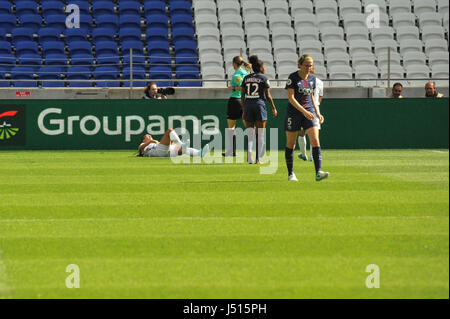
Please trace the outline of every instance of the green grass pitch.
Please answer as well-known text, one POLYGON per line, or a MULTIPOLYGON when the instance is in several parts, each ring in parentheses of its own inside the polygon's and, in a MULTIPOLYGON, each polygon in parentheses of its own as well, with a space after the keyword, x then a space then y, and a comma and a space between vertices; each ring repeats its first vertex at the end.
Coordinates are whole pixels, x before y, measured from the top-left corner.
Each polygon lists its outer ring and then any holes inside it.
POLYGON ((137 158, 129 151, 4 151, 0 152, 0 286, 0 298, 294 298, 449 298, 449 150, 324 150, 324 170, 330 171, 332 177, 319 183, 315 182, 313 163, 295 160, 295 170, 300 183, 288 182, 283 152, 279 152, 279 169, 275 175, 260 175, 257 165, 237 164, 175 164, 166 158, 137 158), (371 264, 378 265, 380 288, 366 288, 366 267, 371 264), (66 278, 72 274, 65 269, 71 263, 79 266, 80 288, 67 289, 66 278))

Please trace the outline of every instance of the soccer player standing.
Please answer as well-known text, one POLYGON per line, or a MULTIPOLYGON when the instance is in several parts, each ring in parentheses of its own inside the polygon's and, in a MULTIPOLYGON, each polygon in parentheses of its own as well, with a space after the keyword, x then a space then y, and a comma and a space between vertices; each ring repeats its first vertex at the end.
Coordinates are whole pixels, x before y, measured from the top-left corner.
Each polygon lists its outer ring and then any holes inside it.
POLYGON ((293 170, 294 156, 294 151, 297 137, 303 127, 311 143, 316 174, 315 181, 321 181, 329 176, 329 172, 323 172, 321 168, 322 162, 321 148, 320 146, 318 124, 323 124, 324 118, 320 113, 315 102, 314 93, 317 86, 315 76, 310 72, 313 68, 313 58, 308 55, 302 55, 298 60, 298 64, 299 70, 291 74, 288 79, 286 86, 289 102, 285 118, 286 143, 285 156, 288 173, 288 181, 298 181, 293 170))
POLYGON ((255 55, 249 57, 249 61, 252 66, 253 72, 245 77, 242 83, 241 88, 242 93, 241 102, 243 109, 243 116, 248 134, 247 133, 248 145, 248 163, 252 165, 253 161, 252 154, 253 142, 255 135, 255 127, 257 130, 257 142, 258 148, 256 151, 256 164, 263 164, 260 160, 263 156, 265 152, 265 129, 267 121, 266 98, 271 103, 273 115, 277 117, 277 111, 274 102, 270 93, 270 86, 269 81, 265 75, 265 67, 263 62, 255 55))

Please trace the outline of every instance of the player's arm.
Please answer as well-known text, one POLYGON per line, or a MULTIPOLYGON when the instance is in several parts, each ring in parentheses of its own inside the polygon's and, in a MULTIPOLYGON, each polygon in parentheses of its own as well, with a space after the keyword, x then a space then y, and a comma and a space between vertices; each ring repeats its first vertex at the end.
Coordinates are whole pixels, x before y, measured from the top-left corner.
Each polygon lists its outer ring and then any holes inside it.
POLYGON ((310 112, 305 109, 295 98, 294 91, 294 89, 290 88, 288 88, 288 97, 290 104, 304 114, 307 119, 312 120, 314 119, 314 115, 310 112))
POLYGON ((146 142, 141 144, 138 149, 141 152, 150 144, 152 143, 159 144, 159 141, 151 139, 150 140, 146 142))
POLYGON ((265 90, 265 94, 267 98, 271 104, 272 108, 272 111, 275 118, 277 116, 277 112, 273 99, 271 95, 270 90, 271 89, 267 88, 265 90))

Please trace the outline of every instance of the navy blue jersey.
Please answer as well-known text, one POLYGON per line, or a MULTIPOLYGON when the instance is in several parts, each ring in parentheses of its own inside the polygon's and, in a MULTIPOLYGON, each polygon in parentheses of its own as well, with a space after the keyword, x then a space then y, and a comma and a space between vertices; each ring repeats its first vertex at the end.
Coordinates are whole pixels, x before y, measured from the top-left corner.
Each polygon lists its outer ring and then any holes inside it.
POLYGON ((266 76, 260 73, 253 73, 246 76, 242 82, 241 87, 244 88, 245 95, 245 99, 257 101, 260 100, 265 101, 266 99, 265 93, 265 89, 270 88, 269 82, 266 76))
MULTIPOLYGON (((294 89, 294 96, 297 101, 306 109, 311 112, 315 113, 315 111, 312 99, 312 95, 316 88, 316 78, 313 74, 309 74, 309 75, 305 81, 299 76, 298 71, 289 75, 286 85, 285 89, 294 89)), ((292 109, 299 111, 289 103, 288 110, 292 111, 292 109)))

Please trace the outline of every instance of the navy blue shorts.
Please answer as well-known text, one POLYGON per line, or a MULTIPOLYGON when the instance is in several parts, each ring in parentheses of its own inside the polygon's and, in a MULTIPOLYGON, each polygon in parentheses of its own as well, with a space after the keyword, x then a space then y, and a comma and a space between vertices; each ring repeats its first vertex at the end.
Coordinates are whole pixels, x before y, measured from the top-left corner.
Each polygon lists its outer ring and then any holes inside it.
MULTIPOLYGON (((298 111, 299 112, 287 112, 285 118, 285 131, 292 132, 300 131, 302 129, 307 130, 312 127, 317 126, 319 126, 319 122, 316 118, 312 120, 307 119, 302 113, 298 111)), ((311 113, 315 114, 314 112, 311 113)))
POLYGON ((265 103, 262 101, 252 101, 247 99, 245 103, 244 114, 244 118, 246 122, 258 122, 267 121, 267 112, 265 103))

